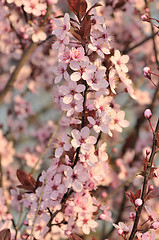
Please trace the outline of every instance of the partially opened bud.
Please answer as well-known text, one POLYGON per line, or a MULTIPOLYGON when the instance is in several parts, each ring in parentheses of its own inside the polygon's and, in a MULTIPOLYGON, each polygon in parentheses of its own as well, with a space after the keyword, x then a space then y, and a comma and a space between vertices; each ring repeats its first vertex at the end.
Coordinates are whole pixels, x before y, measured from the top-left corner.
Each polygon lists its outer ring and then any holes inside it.
POLYGON ((146 149, 146 155, 148 156, 151 152, 149 149, 146 149))
POLYGON ((151 79, 151 71, 149 67, 144 67, 143 70, 145 78, 146 77, 150 79, 151 79))
POLYGON ((148 21, 149 22, 150 21, 148 16, 149 15, 145 14, 141 16, 142 21, 148 21))
POLYGON ((153 191, 154 190, 154 186, 151 184, 150 186, 149 184, 148 191, 153 191))
POLYGON ((144 114, 145 118, 150 119, 152 115, 152 113, 150 109, 146 109, 144 112, 144 114))

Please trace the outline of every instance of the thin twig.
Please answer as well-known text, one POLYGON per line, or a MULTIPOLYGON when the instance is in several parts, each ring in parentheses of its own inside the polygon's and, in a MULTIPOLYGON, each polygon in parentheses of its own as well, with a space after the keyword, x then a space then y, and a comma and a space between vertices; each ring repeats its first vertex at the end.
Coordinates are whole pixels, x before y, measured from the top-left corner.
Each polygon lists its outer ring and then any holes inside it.
POLYGON ((152 164, 153 162, 157 147, 157 136, 159 129, 159 118, 158 120, 154 134, 153 139, 153 144, 151 154, 149 160, 147 164, 147 167, 145 173, 143 184, 141 198, 143 202, 144 203, 140 206, 139 206, 136 212, 136 216, 134 222, 133 228, 129 238, 129 240, 133 240, 134 237, 136 233, 140 216, 145 202, 145 198, 147 191, 149 176, 150 178, 152 164))
POLYGON ((126 54, 131 51, 135 49, 143 44, 151 39, 155 38, 155 36, 156 36, 158 32, 154 33, 153 31, 153 34, 152 34, 141 41, 133 46, 129 48, 125 48, 127 49, 123 50, 123 54, 126 54))

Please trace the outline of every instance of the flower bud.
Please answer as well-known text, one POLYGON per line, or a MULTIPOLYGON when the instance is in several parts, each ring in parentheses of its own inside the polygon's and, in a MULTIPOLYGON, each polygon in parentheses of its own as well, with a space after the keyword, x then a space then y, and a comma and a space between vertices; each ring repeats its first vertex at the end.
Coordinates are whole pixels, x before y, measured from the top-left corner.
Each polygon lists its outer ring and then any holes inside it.
POLYGON ((147 14, 145 14, 141 16, 142 21, 148 21, 149 23, 149 18, 147 14))
POLYGON ((151 152, 149 149, 146 149, 146 155, 148 156, 151 152))
POLYGON ((150 109, 146 109, 144 112, 145 119, 146 117, 149 121, 150 117, 151 119, 152 113, 150 109))
POLYGON ((121 235, 125 232, 123 230, 119 228, 117 232, 120 236, 121 235))
POLYGON ((148 191, 149 192, 154 190, 154 186, 151 184, 150 186, 149 184, 148 191))
POLYGON ((140 206, 141 206, 143 202, 142 199, 139 198, 135 200, 135 206, 139 207, 140 206))
POLYGON ((136 213, 132 212, 130 212, 129 217, 129 219, 135 220, 136 213))
POLYGON ((151 71, 149 67, 144 67, 143 70, 145 78, 146 77, 150 79, 151 79, 151 71))

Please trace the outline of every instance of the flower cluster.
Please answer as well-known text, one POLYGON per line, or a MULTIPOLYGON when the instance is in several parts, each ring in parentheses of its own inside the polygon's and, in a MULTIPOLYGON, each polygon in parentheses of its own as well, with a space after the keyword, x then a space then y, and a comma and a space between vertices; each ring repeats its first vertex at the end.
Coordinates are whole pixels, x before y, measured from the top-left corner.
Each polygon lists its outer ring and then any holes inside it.
POLYGON ((148 13, 141 17, 143 21, 151 22, 147 1, 127 1, 67 0, 71 14, 61 12, 65 1, 57 0, 2 0, 0 6, 3 10, 0 19, 0 56, 2 56, 0 91, 0 103, 5 98, 5 104, 2 104, 2 114, 0 118, 0 140, 1 144, 0 153, 0 239, 18 240, 25 239, 68 239, 82 240, 76 234, 81 236, 88 235, 100 228, 101 220, 107 226, 106 233, 101 233, 101 239, 108 239, 112 233, 112 240, 118 237, 125 240, 139 239, 144 240, 148 239, 152 240, 158 237, 159 221, 158 215, 152 210, 154 206, 158 207, 155 192, 159 184, 159 169, 153 160, 157 155, 159 145, 158 122, 154 128, 158 83, 155 78, 159 76, 153 68, 154 60, 158 64, 154 32, 151 33, 154 46, 141 51, 140 47, 147 43, 151 36, 147 37, 147 29, 143 28, 142 21, 131 23, 145 11, 148 13), (146 78, 150 80, 146 82, 143 76, 142 67, 146 78), (150 60, 150 55, 154 50, 154 55, 150 60), (145 36, 142 43, 137 42, 145 36), (126 21, 129 15, 132 21, 126 21), (149 88, 153 82, 152 92, 149 88), (144 122, 149 123, 150 129, 144 122), (152 141, 154 146, 149 148, 152 141), (126 129, 130 124, 130 130, 126 129))

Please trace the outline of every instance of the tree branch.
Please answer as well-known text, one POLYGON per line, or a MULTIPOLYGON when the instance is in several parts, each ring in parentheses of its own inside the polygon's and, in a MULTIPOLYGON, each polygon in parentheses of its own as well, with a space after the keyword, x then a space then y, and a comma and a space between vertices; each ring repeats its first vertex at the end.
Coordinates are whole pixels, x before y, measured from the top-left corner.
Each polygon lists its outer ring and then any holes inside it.
POLYGON ((144 203, 140 206, 138 208, 136 212, 136 215, 132 231, 130 235, 129 240, 133 240, 134 237, 136 233, 140 216, 145 202, 145 197, 147 192, 148 182, 151 172, 151 169, 154 157, 156 152, 157 146, 157 135, 159 131, 159 118, 158 120, 154 134, 153 139, 153 143, 152 150, 149 160, 147 164, 147 167, 145 173, 143 185, 142 191, 141 198, 143 202, 144 203))

